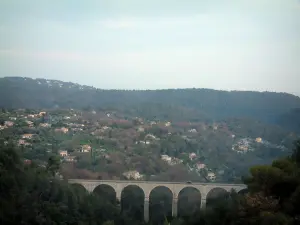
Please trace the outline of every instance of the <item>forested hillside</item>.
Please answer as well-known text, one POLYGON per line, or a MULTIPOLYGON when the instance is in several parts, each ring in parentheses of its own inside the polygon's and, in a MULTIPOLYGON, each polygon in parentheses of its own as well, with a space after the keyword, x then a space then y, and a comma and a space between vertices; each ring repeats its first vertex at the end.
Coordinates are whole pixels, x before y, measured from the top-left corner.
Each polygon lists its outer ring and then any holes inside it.
POLYGON ((149 119, 166 119, 174 121, 186 120, 193 121, 203 121, 237 117, 251 117, 256 120, 277 123, 283 115, 296 108, 300 108, 300 98, 290 94, 282 93, 235 91, 230 92, 207 89, 185 89, 153 90, 135 91, 137 90, 103 90, 77 84, 51 80, 14 77, 0 78, 0 107, 9 108, 53 108, 57 107, 64 108, 86 108, 93 109, 108 108, 121 110, 129 115, 134 114, 149 119))

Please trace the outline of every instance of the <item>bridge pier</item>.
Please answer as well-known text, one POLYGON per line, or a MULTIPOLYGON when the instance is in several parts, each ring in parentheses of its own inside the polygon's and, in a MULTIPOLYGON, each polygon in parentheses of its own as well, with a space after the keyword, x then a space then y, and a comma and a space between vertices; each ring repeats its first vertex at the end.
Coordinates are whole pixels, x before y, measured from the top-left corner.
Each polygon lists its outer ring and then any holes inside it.
POLYGON ((172 205, 172 215, 173 217, 177 217, 178 211, 178 199, 177 198, 173 198, 172 205))
POLYGON ((144 202, 144 220, 147 224, 149 221, 149 197, 145 197, 144 202))
POLYGON ((201 198, 201 209, 205 209, 206 207, 206 198, 201 198))

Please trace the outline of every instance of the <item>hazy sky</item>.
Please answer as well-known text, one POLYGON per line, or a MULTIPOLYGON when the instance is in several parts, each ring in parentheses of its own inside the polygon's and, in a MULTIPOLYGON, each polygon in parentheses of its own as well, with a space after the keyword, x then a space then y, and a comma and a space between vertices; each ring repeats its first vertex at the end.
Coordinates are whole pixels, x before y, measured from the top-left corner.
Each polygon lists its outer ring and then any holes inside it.
POLYGON ((102 88, 143 89, 197 87, 231 90, 260 90, 281 91, 300 94, 300 0, 294 0, 165 0, 21 0, 0 0, 0 76, 23 76, 71 81, 102 88))

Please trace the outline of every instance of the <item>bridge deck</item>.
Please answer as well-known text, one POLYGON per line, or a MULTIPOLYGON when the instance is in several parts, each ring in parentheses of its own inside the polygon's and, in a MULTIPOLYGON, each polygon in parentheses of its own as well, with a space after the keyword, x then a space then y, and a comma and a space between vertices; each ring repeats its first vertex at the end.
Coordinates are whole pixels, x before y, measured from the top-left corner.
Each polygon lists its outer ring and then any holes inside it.
POLYGON ((208 185, 217 186, 247 186, 244 184, 239 184, 221 183, 212 183, 190 182, 176 182, 158 181, 146 181, 128 180, 95 180, 77 179, 68 179, 68 181, 72 183, 73 182, 78 183, 82 182, 97 183, 102 183, 100 182, 107 183, 126 183, 147 184, 176 184, 195 185, 202 185, 204 186, 208 185))

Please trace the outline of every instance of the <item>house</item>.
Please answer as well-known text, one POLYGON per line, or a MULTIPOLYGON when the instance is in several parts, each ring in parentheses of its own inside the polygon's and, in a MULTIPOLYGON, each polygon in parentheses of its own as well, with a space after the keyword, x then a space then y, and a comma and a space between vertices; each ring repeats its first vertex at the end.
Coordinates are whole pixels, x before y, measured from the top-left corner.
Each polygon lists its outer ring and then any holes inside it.
POLYGON ((196 167, 198 170, 203 169, 207 166, 206 165, 202 163, 198 163, 197 162, 196 167))
POLYGON ((31 121, 27 120, 25 121, 29 127, 33 127, 34 123, 31 121))
POLYGON ((27 146, 32 145, 24 140, 20 139, 19 138, 18 144, 19 146, 24 145, 22 146, 27 146))
POLYGON ((39 126, 46 128, 52 127, 51 126, 51 124, 47 123, 40 123, 39 126))
POLYGON ((138 130, 138 132, 144 132, 146 130, 142 127, 139 127, 138 130))
POLYGON ((22 137, 24 139, 32 139, 33 135, 34 134, 23 134, 22 137))
POLYGON ((172 158, 170 156, 166 155, 161 155, 161 158, 163 161, 170 162, 172 161, 172 158))
POLYGON ((12 127, 14 124, 14 122, 10 121, 6 121, 5 120, 4 125, 8 127, 12 127))
POLYGON ((91 150, 91 146, 89 145, 82 145, 81 153, 82 152, 90 152, 91 150))
POLYGON ((197 133, 197 130, 195 129, 191 129, 187 132, 192 133, 197 133))
POLYGON ((63 128, 58 128, 54 130, 57 132, 67 133, 69 130, 68 128, 62 127, 63 128))
POLYGON ((209 180, 213 181, 217 178, 216 177, 215 173, 211 172, 208 172, 207 177, 209 180))
POLYGON ((24 161, 23 161, 25 165, 29 165, 33 162, 32 161, 28 159, 24 159, 24 161))
POLYGON ((146 138, 153 139, 153 140, 157 139, 154 135, 150 134, 148 134, 144 137, 146 138))
POLYGON ((157 123, 155 121, 151 121, 150 123, 151 127, 152 125, 156 125, 157 123))
POLYGON ((77 162, 76 156, 72 156, 66 155, 68 156, 64 156, 64 161, 69 162, 77 162))
POLYGON ((43 112, 43 111, 39 113, 39 116, 43 116, 46 115, 46 112, 43 112))
POLYGON ((259 137, 254 140, 258 143, 261 143, 262 142, 262 138, 259 137))
POLYGON ((192 160, 196 158, 197 157, 196 153, 190 153, 189 156, 190 160, 192 160))
POLYGON ((4 126, 0 125, 0 130, 2 130, 8 127, 6 126, 4 126))
POLYGON ((139 172, 134 170, 135 171, 131 171, 125 172, 122 174, 128 179, 132 179, 137 180, 142 178, 143 177, 139 172))
POLYGON ((166 122, 165 125, 167 127, 171 126, 171 122, 166 122))
POLYGON ((62 151, 59 151, 60 156, 63 157, 68 156, 68 151, 64 150, 60 150, 62 151))

